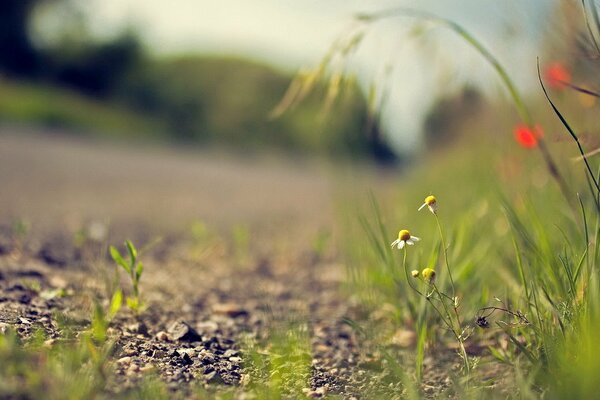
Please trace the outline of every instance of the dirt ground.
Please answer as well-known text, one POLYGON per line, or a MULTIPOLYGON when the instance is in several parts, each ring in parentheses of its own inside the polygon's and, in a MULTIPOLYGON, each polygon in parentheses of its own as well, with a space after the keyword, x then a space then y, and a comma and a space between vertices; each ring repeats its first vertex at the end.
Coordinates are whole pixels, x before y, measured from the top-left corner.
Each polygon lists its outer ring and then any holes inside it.
MULTIPOLYGON (((0 129, 0 180, 3 189, 0 198, 0 325, 16 326, 22 335, 27 335, 34 325, 42 325, 52 338, 60 334, 53 310, 61 310, 85 327, 91 296, 106 297, 114 269, 105 251, 109 244, 119 245, 127 238, 146 250, 141 254, 146 267, 141 286, 148 308, 140 320, 123 314, 114 321, 109 333, 117 339, 114 391, 124 390, 150 371, 157 374, 175 391, 184 391, 188 382, 242 386, 248 384, 248 369, 241 343, 249 337, 259 341, 276 326, 290 327, 298 320, 307 323, 311 378, 304 392, 311 398, 333 393, 349 399, 367 391, 374 382, 366 371, 372 363, 355 331, 344 321, 362 318, 359 305, 340 290, 345 272, 334 251, 319 252, 312 243, 334 223, 332 197, 336 187, 329 170, 321 164, 266 157, 235 157, 225 154, 117 146, 51 134, 4 128, 0 129), (55 289, 64 289, 72 295, 60 299, 51 295, 55 289)), ((385 383, 392 394, 400 382, 385 383)), ((434 385, 443 386, 448 380, 434 378, 434 385)))

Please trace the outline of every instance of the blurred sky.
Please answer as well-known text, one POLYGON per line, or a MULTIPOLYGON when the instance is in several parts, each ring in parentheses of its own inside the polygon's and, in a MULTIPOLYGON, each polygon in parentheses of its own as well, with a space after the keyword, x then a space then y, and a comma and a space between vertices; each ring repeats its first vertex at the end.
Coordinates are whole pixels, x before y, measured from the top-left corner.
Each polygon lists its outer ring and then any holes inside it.
MULTIPOLYGON (((169 54, 187 52, 206 52, 214 54, 235 54, 266 61, 286 70, 295 71, 299 68, 314 66, 339 34, 348 26, 354 14, 401 6, 430 11, 461 24, 492 51, 524 90, 536 88, 535 65, 536 56, 542 55, 540 48, 555 2, 551 0, 463 0, 459 1, 409 0, 372 0, 366 1, 344 0, 172 0, 168 2, 155 0, 89 0, 88 8, 91 26, 99 35, 109 35, 124 26, 131 25, 139 29, 152 51, 158 54, 169 54)), ((352 59, 351 70, 357 74, 365 88, 375 81, 389 90, 389 97, 383 113, 384 125, 393 142, 401 149, 408 149, 419 144, 419 133, 422 117, 439 92, 458 90, 465 82, 481 87, 488 95, 502 93, 501 85, 491 69, 476 52, 450 31, 433 26, 425 41, 415 41, 406 34, 415 20, 403 17, 386 20, 370 30, 361 49, 352 59), (391 78, 381 83, 388 65, 394 66, 391 78)))

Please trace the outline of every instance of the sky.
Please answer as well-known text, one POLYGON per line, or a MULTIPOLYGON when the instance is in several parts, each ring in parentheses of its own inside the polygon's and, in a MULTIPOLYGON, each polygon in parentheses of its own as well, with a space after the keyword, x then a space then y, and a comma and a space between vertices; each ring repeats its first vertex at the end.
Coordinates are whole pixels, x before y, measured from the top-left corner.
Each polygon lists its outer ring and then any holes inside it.
MULTIPOLYGON (((242 56, 269 63, 292 73, 300 68, 315 67, 335 39, 347 29, 356 13, 373 12, 399 7, 407 7, 428 11, 461 24, 487 46, 508 70, 518 85, 526 90, 535 87, 535 60, 554 1, 550 0, 437 0, 365 0, 172 0, 168 2, 155 0, 90 0, 88 4, 89 22, 98 35, 110 35, 128 24, 140 30, 151 51, 158 55, 164 55, 195 52, 242 56)), ((457 90, 466 83, 480 87, 489 96, 503 93, 499 80, 480 56, 453 33, 440 27, 430 26, 425 41, 412 39, 408 33, 414 25, 414 20, 403 17, 388 19, 370 27, 361 48, 349 63, 348 71, 356 74, 365 89, 375 82, 381 94, 386 89, 389 98, 383 107, 382 123, 393 144, 400 150, 407 150, 419 145, 422 119, 438 93, 457 90), (393 72, 384 80, 385 72, 391 65, 393 72)))

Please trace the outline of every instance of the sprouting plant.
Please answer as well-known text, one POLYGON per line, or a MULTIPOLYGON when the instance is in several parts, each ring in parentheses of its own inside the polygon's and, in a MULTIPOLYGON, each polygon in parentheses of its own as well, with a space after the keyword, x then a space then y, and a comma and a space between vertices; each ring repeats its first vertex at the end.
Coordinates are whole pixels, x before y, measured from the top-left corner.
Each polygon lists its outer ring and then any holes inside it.
POLYGON ((129 258, 126 262, 125 260, 117 248, 110 246, 110 253, 115 263, 123 268, 130 278, 131 280, 133 291, 133 296, 128 296, 126 299, 127 306, 133 311, 137 313, 142 309, 143 305, 140 298, 139 284, 144 268, 142 262, 138 260, 138 251, 130 240, 126 240, 125 244, 128 252, 129 258))
POLYGON ((457 296, 454 281, 452 277, 443 231, 438 216, 438 205, 437 200, 432 194, 425 198, 423 205, 418 209, 420 210, 427 206, 431 213, 435 216, 443 249, 445 263, 447 272, 450 279, 452 290, 452 295, 445 294, 436 284, 436 279, 437 275, 435 270, 428 267, 419 272, 418 270, 413 270, 409 273, 407 262, 408 245, 412 245, 421 239, 411 235, 408 230, 404 229, 400 230, 398 237, 390 246, 403 250, 403 266, 408 284, 414 292, 426 299, 439 316, 444 324, 452 333, 458 344, 464 364, 466 374, 469 375, 471 368, 464 344, 468 334, 467 330, 463 326, 458 310, 459 306, 459 300, 457 296), (412 281, 412 279, 419 279, 425 286, 425 290, 420 290, 412 281))

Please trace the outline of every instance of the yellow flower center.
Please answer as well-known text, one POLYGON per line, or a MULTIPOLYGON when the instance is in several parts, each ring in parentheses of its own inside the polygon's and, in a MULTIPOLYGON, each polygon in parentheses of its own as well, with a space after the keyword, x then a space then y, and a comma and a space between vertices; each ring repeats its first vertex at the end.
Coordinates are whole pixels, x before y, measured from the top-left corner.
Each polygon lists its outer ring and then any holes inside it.
POLYGON ((425 202, 428 206, 432 206, 432 205, 436 204, 436 200, 435 196, 431 195, 425 198, 425 202))
POLYGON ((411 237, 410 232, 407 230, 400 230, 398 237, 401 241, 406 241, 410 239, 411 237))

